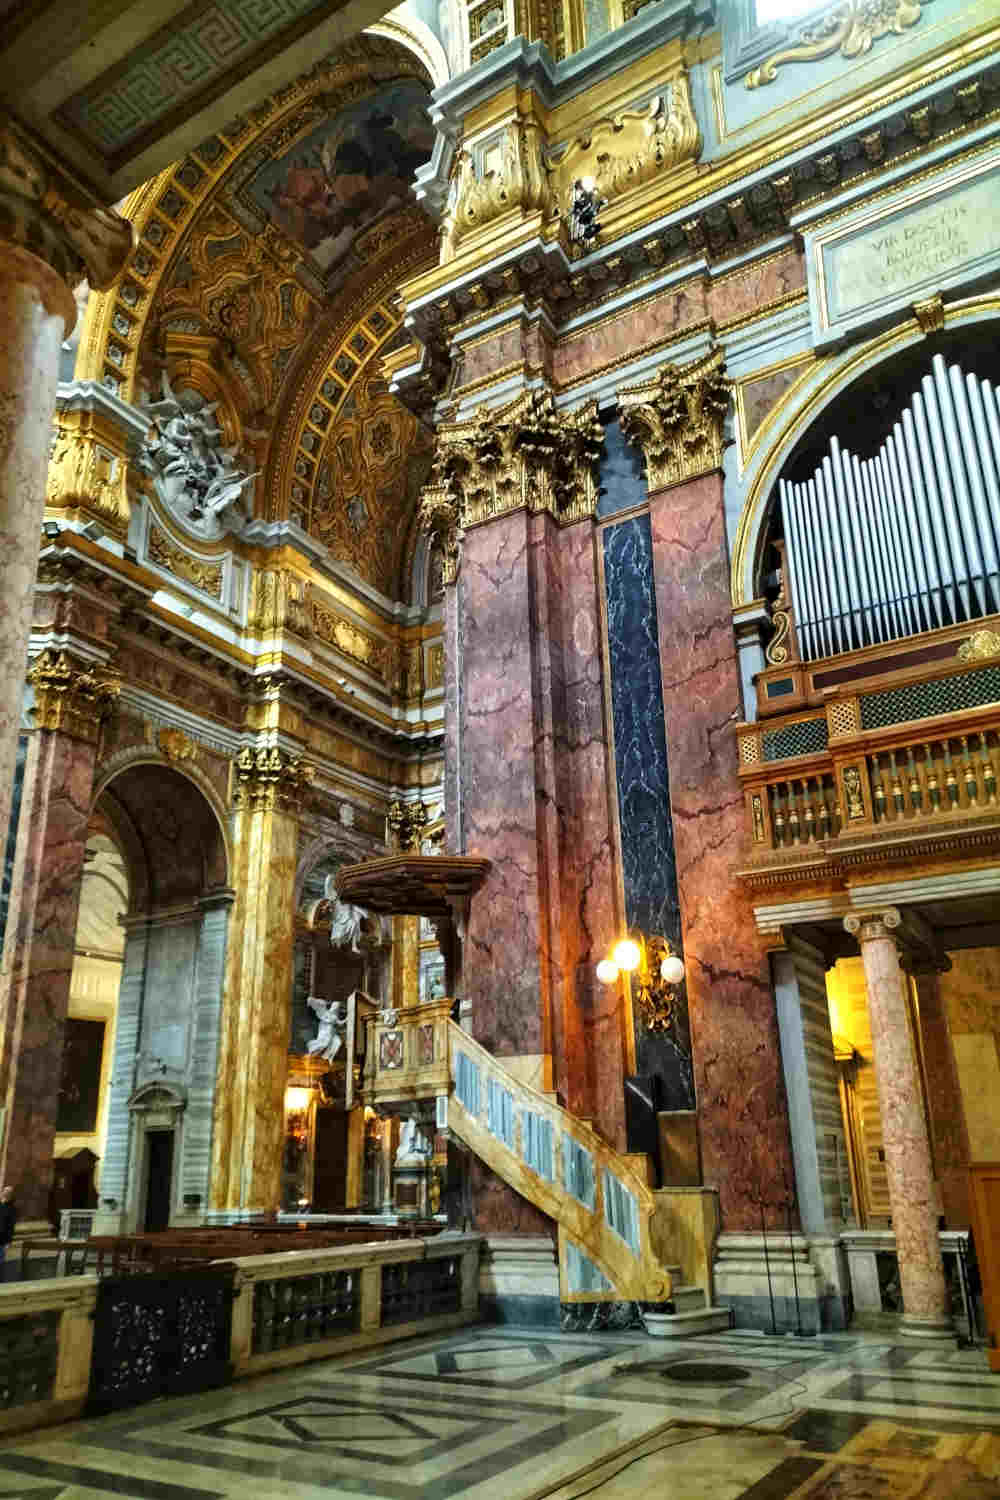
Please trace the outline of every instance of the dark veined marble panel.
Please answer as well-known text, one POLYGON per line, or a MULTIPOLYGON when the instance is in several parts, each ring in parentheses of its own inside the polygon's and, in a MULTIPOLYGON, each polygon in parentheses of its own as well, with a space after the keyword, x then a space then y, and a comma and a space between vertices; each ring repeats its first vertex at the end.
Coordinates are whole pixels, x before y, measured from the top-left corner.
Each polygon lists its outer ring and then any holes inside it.
POLYGON ((12 887, 12 882, 26 761, 28 741, 26 735, 20 735, 18 742, 10 813, 2 879, 0 886, 0 950, 4 941, 12 887))
POLYGON ((604 450, 600 470, 600 492, 597 510, 600 519, 646 503, 647 497, 647 482, 637 450, 625 440, 618 419, 605 423, 604 450))
MULTIPOLYGON (((645 513, 607 527, 603 533, 609 660, 626 922, 629 928, 668 937, 675 951, 681 954, 681 927, 670 802, 649 517, 645 513)), ((686 996, 678 992, 673 1028, 663 1033, 649 1032, 636 1013, 636 1071, 659 1077, 662 1089, 661 1109, 694 1109, 695 1100, 686 996)))

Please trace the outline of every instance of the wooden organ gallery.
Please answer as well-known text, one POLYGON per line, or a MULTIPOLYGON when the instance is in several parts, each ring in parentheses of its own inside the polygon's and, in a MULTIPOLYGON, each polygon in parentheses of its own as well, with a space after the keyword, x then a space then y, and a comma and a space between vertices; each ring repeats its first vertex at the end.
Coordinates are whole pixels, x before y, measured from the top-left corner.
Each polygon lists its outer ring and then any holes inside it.
MULTIPOLYGON (((0 1043, 0 1181, 15 1188, 18 1258, 70 1257, 88 1236, 116 1268, 170 1241, 194 1261, 206 1234, 310 1234, 317 1253, 377 1232, 382 1260, 328 1271, 320 1342, 439 1315, 583 1330, 648 1326, 671 1337, 732 1327, 893 1328, 927 1340, 1000 1331, 1000 440, 997 15, 988 0, 887 0, 875 7, 794 7, 761 21, 754 0, 558 0, 557 4, 299 8, 285 26, 219 0, 245 31, 238 73, 218 57, 182 84, 158 75, 150 16, 133 2, 114 44, 89 14, 49 59, 44 4, 0 42, 0 310, 0 504, 10 635, 0 661, 0 818, 6 820, 0 1043), (970 1233, 984 1288, 969 1292, 970 1233)), ((250 1267, 240 1369, 277 1349, 297 1294, 250 1267)))

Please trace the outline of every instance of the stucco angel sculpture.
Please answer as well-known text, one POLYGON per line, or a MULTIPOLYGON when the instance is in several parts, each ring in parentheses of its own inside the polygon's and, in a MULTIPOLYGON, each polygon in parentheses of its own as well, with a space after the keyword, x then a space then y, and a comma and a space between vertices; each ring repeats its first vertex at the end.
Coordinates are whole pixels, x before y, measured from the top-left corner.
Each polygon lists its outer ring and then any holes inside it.
POLYGON ((325 886, 325 897, 331 904, 331 920, 330 941, 332 947, 347 947, 352 952, 359 955, 363 952, 360 943, 363 929, 362 924, 366 915, 363 909, 349 903, 341 902, 336 892, 333 876, 327 876, 325 886))
POLYGON ((331 1063, 335 1060, 343 1047, 347 1023, 346 1005, 342 1002, 336 1001, 328 1002, 319 997, 309 996, 306 1002, 319 1019, 319 1027, 316 1037, 306 1044, 308 1053, 313 1056, 318 1056, 331 1063))
POLYGON ((239 497, 257 474, 245 472, 238 464, 239 447, 221 447, 222 429, 214 419, 218 403, 208 403, 192 390, 176 395, 164 371, 161 398, 146 404, 145 411, 153 422, 140 460, 145 470, 154 476, 161 499, 182 522, 200 535, 214 536, 243 520, 239 497))

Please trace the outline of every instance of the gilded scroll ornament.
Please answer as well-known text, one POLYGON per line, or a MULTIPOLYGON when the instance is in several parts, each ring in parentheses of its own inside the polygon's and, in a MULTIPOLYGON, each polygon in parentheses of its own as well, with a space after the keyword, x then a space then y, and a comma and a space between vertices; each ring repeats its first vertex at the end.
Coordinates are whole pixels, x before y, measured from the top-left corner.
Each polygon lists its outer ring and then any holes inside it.
POLYGON ((725 374, 722 350, 716 350, 686 366, 666 365, 654 380, 619 391, 621 424, 628 440, 642 449, 645 458, 649 490, 653 493, 721 468, 724 439, 724 421, 730 398, 731 384, 725 374))
POLYGON ((405 852, 418 849, 423 831, 430 819, 430 808, 422 802, 410 803, 397 799, 390 803, 387 816, 387 824, 398 849, 405 852))
POLYGON ((509 121, 498 145, 495 165, 490 152, 485 156, 478 176, 472 155, 463 148, 458 155, 444 216, 441 246, 441 264, 454 259, 461 239, 513 209, 548 212, 551 202, 551 188, 542 158, 542 134, 537 122, 518 120, 509 121))
POLYGON ((771 607, 771 619, 773 634, 765 653, 766 661, 772 665, 784 665, 790 658, 790 642, 791 624, 790 605, 786 595, 784 578, 782 574, 778 593, 771 607))
POLYGON ((921 14, 921 0, 845 0, 816 22, 804 28, 793 45, 780 50, 745 77, 745 87, 751 90, 774 81, 779 68, 787 63, 819 61, 838 51, 845 59, 852 59, 869 51, 874 43, 890 33, 900 35, 919 21, 921 14))
POLYGON ((856 766, 849 766, 843 770, 843 785, 847 806, 848 820, 855 821, 863 819, 865 815, 860 772, 856 766))
POLYGON ((246 746, 239 753, 233 765, 232 804, 236 810, 298 812, 315 776, 315 769, 301 758, 292 756, 272 746, 246 746))
POLYGON ((593 177, 596 194, 609 205, 618 197, 682 163, 695 160, 701 150, 701 136, 692 105, 687 75, 683 72, 670 82, 668 93, 654 97, 644 108, 606 117, 578 137, 561 155, 553 152, 547 161, 556 187, 557 202, 562 213, 569 217, 574 184, 584 177, 593 177))
POLYGON ((359 628, 351 621, 314 598, 311 602, 311 630, 318 640, 333 647, 390 685, 397 670, 398 654, 394 644, 383 640, 359 628))
POLYGON ((429 533, 440 550, 442 558, 442 579, 445 584, 454 583, 457 575, 460 501, 451 482, 439 462, 435 461, 430 481, 422 491, 418 509, 418 524, 420 529, 429 533))
POLYGON ((313 632, 309 608, 309 585, 305 580, 285 569, 266 569, 253 574, 247 621, 248 629, 264 634, 284 629, 307 638, 313 632))
POLYGON ((109 531, 123 539, 127 533, 131 511, 127 491, 127 464, 123 455, 101 441, 100 431, 93 414, 87 410, 75 409, 57 413, 55 430, 46 484, 46 506, 62 508, 77 507, 97 517, 109 531))
POLYGON ((1000 656, 1000 633, 985 629, 975 632, 960 645, 957 652, 958 658, 964 662, 986 660, 1000 656))
POLYGON ((112 709, 120 693, 120 674, 109 667, 80 662, 66 652, 47 649, 36 658, 26 676, 35 692, 34 719, 36 728, 62 733, 89 743, 96 743, 102 721, 112 709))

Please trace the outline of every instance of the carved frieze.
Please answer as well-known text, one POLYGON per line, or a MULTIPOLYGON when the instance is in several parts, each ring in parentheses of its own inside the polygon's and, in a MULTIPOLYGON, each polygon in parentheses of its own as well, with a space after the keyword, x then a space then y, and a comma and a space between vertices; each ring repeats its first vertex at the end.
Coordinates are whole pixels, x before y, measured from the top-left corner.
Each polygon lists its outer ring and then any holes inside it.
POLYGON ((398 649, 395 643, 383 640, 361 628, 326 604, 313 596, 310 604, 312 633, 320 641, 333 647, 381 679, 388 686, 392 686, 398 672, 398 649))
POLYGON ((112 709, 120 693, 120 674, 112 668, 81 662, 66 652, 46 649, 35 659, 26 677, 35 694, 34 717, 36 728, 63 733, 90 743, 96 743, 102 721, 112 709))
POLYGON ((724 422, 730 399, 730 383, 725 374, 723 352, 718 349, 686 366, 666 365, 654 380, 619 391, 620 421, 628 439, 643 451, 647 470, 648 486, 651 493, 716 470, 722 463, 724 422))
POLYGON ((443 550, 445 582, 455 579, 459 530, 525 507, 532 511, 547 511, 564 525, 593 516, 597 495, 597 467, 603 444, 603 430, 594 401, 571 412, 557 411, 551 391, 530 390, 499 410, 483 408, 467 422, 445 424, 439 429, 437 453, 431 482, 423 491, 419 513, 420 524, 443 550))
POLYGON ((233 765, 232 804, 236 810, 298 812, 315 776, 315 769, 300 757, 293 757, 273 746, 245 747, 239 753, 233 765))
POLYGON ((182 730, 174 727, 166 727, 159 730, 157 737, 157 746, 168 760, 174 763, 195 762, 199 757, 202 747, 182 730))
POLYGON ((307 581, 286 569, 264 569, 253 573, 247 621, 248 629, 263 634, 284 629, 303 637, 308 637, 312 632, 312 623, 309 606, 309 586, 307 581))

